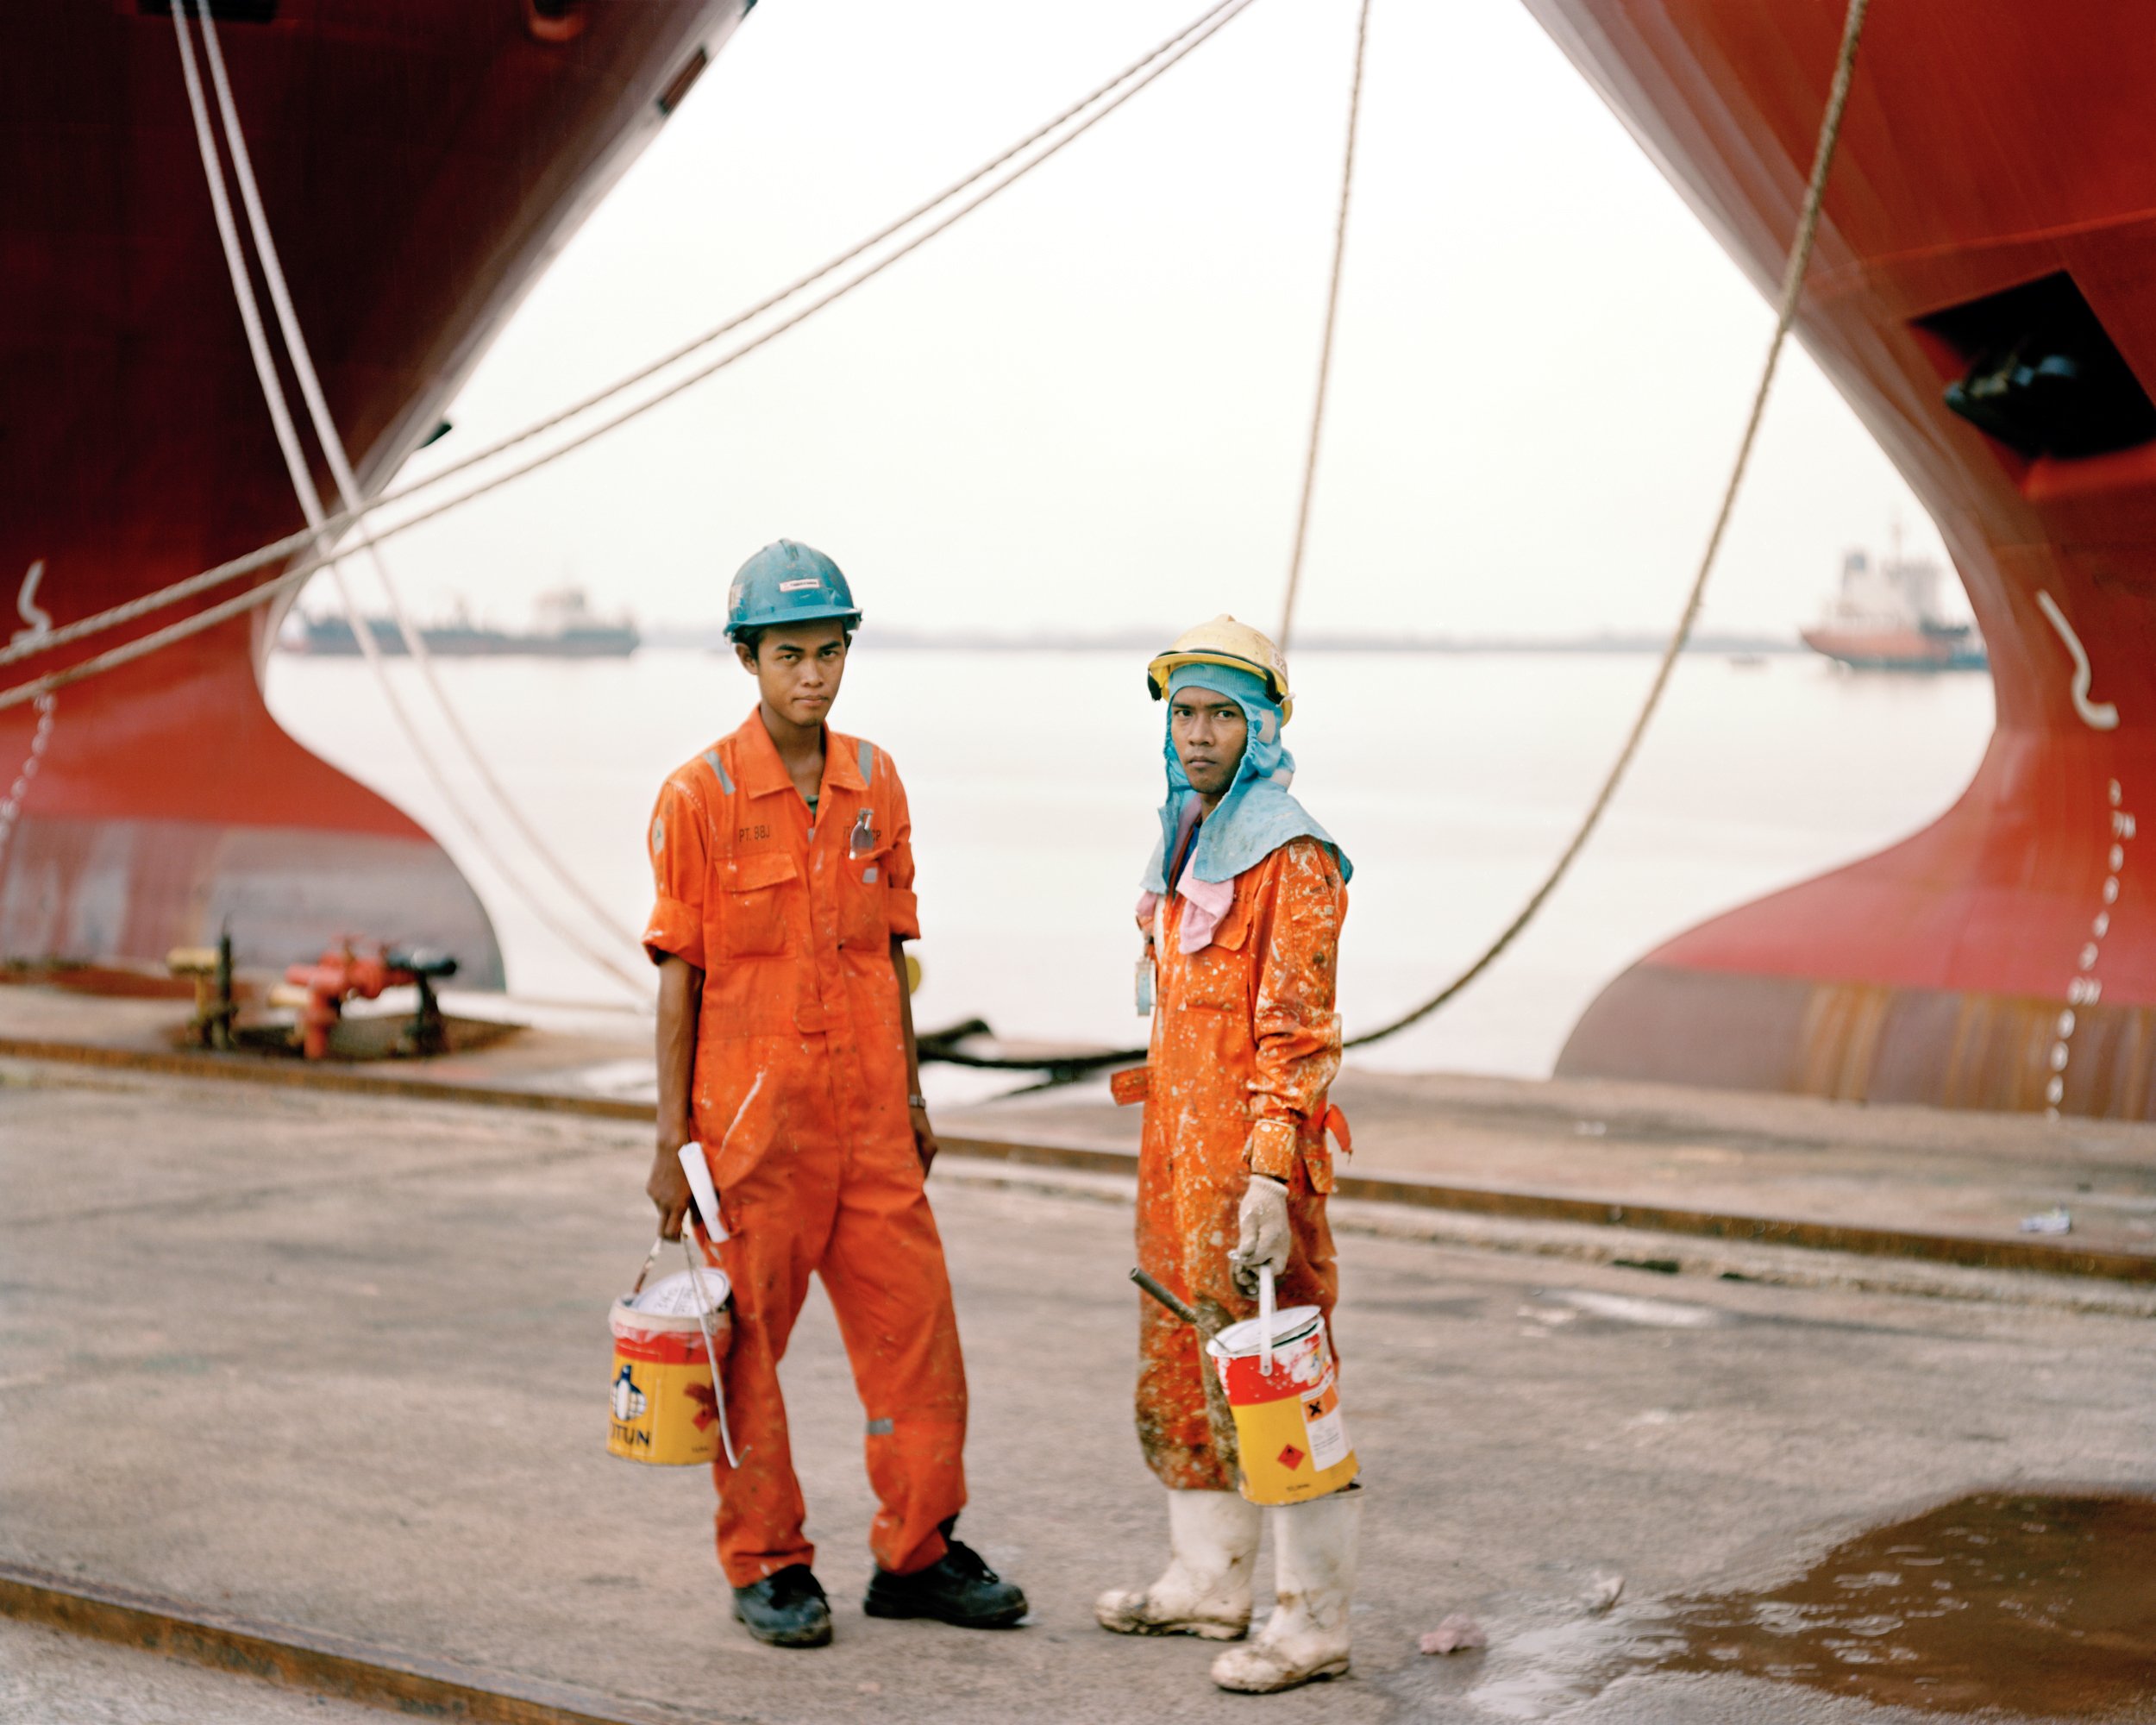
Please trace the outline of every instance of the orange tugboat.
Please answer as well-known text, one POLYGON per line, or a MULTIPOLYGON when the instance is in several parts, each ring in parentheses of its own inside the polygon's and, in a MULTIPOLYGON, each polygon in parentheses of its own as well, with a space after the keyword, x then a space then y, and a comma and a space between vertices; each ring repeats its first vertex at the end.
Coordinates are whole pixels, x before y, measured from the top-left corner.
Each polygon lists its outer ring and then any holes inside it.
MULTIPOLYGON (((2156 924, 2136 815, 2156 800, 2156 301, 2147 285, 2156 267, 2156 37, 2133 9, 2080 0, 1901 0, 1871 8, 1796 331, 1933 514, 1990 651, 1997 727, 1975 780, 1938 823, 1883 853, 1714 919, 1654 950, 1608 987, 1575 1028, 1558 1070, 1901 1101, 2134 1118, 2156 1116, 2156 924)), ((1530 6, 1764 292, 1778 279, 1796 224, 1845 16, 1841 0, 1527 0, 1530 6)))
POLYGON ((1980 638, 1971 624, 1952 621, 1944 613, 1937 594, 1942 570, 1928 559, 1902 557, 1897 547, 1895 556, 1879 562, 1860 549, 1846 554, 1838 589, 1818 624, 1800 633, 1808 648, 1852 669, 1927 673, 1985 668, 1988 661, 1980 638))
MULTIPOLYGON (((210 0, 218 36, 300 323, 363 491, 374 495, 418 443, 554 252, 680 100, 753 0, 210 0)), ((169 0, 14 0, 0 71, 0 278, 9 284, 0 331, 0 640, 66 625, 289 533, 303 524, 254 374, 199 159, 169 0)), ((1 717, 0 888, 0 957, 153 960, 230 927, 238 963, 276 969, 354 929, 448 950, 476 986, 499 985, 502 962, 485 909, 448 858, 410 818, 298 746, 266 713, 260 675, 284 608, 272 605, 1 717)), ((141 618, 95 642, 23 660, 10 682, 160 627, 227 596, 229 587, 141 618)))

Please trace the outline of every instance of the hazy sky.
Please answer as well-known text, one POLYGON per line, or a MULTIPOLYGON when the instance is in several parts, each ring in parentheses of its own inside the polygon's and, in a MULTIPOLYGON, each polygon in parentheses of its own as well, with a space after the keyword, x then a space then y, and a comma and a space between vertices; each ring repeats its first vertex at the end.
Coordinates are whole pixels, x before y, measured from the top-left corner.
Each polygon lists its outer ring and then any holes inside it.
MULTIPOLYGON (((1029 180, 827 313, 602 445, 402 541, 392 560, 423 612, 458 596, 505 622, 566 574, 647 621, 715 618, 730 572, 757 544, 786 534, 837 556, 871 618, 907 628, 1175 628, 1225 608, 1269 624, 1280 605, 1319 341, 1355 20, 1355 0, 1261 0, 1215 39, 1029 180)), ((1772 315, 1516 0, 1376 0, 1341 332, 1300 627, 1467 632, 1666 628, 1698 555, 1768 340, 1772 315)), ((993 154, 1195 15, 1202 0, 1103 0, 1054 9, 966 0, 922 9, 874 0, 766 0, 529 299, 452 410, 456 430, 422 460, 453 457, 617 374, 812 266, 993 154)), ((1848 545, 1883 546, 1897 515, 1915 548, 1936 547, 1931 524, 1807 356, 1791 351, 1708 608, 1707 624, 1787 630, 1814 614, 1848 545)))

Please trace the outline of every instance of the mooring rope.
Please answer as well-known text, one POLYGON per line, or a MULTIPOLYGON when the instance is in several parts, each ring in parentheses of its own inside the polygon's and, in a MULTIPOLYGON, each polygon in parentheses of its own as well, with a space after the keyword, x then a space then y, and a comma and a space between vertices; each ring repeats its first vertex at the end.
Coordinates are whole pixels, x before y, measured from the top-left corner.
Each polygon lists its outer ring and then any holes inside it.
POLYGON ((1381 1027, 1347 1040, 1346 1048, 1367 1046, 1420 1022, 1463 992, 1507 950, 1554 893, 1597 827, 1637 753, 1693 630, 1750 460, 1786 341, 1795 322, 1821 213, 1824 191, 1841 129, 1869 0, 1849 0, 1839 47, 1792 249, 1786 263, 1776 325, 1729 478, 1681 617, 1661 657, 1643 705, 1601 787, 1570 841, 1516 916, 1473 962, 1428 1000, 1381 1027))
POLYGON ((1283 655, 1288 647, 1304 561, 1307 531, 1317 474, 1321 432, 1325 421, 1344 256, 1366 57, 1371 0, 1362 0, 1357 24, 1333 250, 1317 380, 1298 513, 1277 643, 1283 655))
MULTIPOLYGON (((1050 160, 1246 9, 1255 0, 1219 0, 1183 28, 1018 142, 860 243, 668 354, 574 404, 425 478, 385 492, 360 508, 331 516, 323 525, 333 535, 588 411, 787 302, 1004 168, 1046 138, 1050 142, 950 215, 789 317, 649 398, 555 449, 376 533, 379 543, 557 460, 703 381, 847 295, 1050 160), (1083 122, 1057 137, 1050 135, 1083 114, 1083 122)), ((41 653, 128 622, 282 561, 309 548, 317 536, 310 529, 294 532, 156 591, 51 630, 34 643, 0 647, 0 666, 41 653)), ((48 687, 102 672, 139 655, 103 656, 0 693, 0 709, 20 703, 27 688, 48 687)), ((205 628, 270 600, 315 572, 316 564, 294 568, 220 608, 205 628)), ((158 647, 195 630, 156 634, 158 647)))
MULTIPOLYGON (((327 404, 303 329, 298 318, 252 165, 251 154, 229 83, 210 0, 194 0, 210 77, 241 200, 280 332, 316 435, 348 512, 361 506, 360 490, 342 439, 327 404)), ((545 869, 612 940, 641 957, 640 933, 622 925, 567 869, 524 815, 482 754, 438 676, 431 652, 407 615, 379 546, 363 522, 357 530, 358 549, 368 556, 408 650, 474 774, 545 869)), ((368 664, 416 755, 446 799, 451 795, 426 738, 394 692, 383 656, 343 584, 340 565, 336 571, 346 612, 368 664)), ((474 820, 464 819, 466 829, 534 910, 555 927, 546 911, 505 865, 474 820)), ((609 967, 640 1001, 649 1003, 653 993, 648 974, 609 967)))

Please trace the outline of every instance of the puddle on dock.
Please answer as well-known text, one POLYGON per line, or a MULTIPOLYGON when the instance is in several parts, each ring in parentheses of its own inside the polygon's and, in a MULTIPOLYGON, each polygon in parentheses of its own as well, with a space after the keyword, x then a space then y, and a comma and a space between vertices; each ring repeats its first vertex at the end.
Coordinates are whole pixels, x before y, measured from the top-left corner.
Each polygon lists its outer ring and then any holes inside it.
POLYGON ((1877 1703, 1946 1712, 1994 1709, 2036 1718, 2093 1720, 2156 1718, 2156 1502, 2146 1498, 1998 1494, 1971 1496, 1839 1545, 1797 1580, 1762 1593, 1694 1596, 1669 1602, 1668 1640, 1648 1668, 1683 1672, 1721 1672, 1796 1683, 1877 1703))
POLYGON ((1718 1673, 1801 1685, 1877 1704, 1938 1713, 2049 1721, 2156 1722, 2156 1500, 2139 1496, 1998 1493, 1971 1496, 1840 1543, 1796 1578, 1759 1591, 1683 1596, 1498 1637, 1470 1701, 1498 1717, 1539 1720, 1577 1704, 1624 1677, 1718 1673))

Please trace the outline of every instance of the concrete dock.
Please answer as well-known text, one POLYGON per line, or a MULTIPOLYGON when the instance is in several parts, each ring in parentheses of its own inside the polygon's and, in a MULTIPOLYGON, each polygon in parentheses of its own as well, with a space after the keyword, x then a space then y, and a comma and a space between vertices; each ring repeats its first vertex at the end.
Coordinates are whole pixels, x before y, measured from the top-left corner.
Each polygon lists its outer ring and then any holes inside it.
MULTIPOLYGON (((1649 1226, 1670 1236, 1753 1239, 1895 1257, 2156 1282, 2156 1125, 1883 1107, 1631 1083, 1381 1073, 1349 1065, 1333 1094, 1354 1125, 1355 1155, 1341 1170, 1360 1195, 1469 1214, 1649 1226)), ((551 1007, 480 995, 448 998, 463 1010, 518 1021, 517 1033, 479 1049, 420 1062, 311 1063, 190 1052, 177 1045, 186 1008, 173 1000, 128 1000, 22 985, 0 988, 0 1055, 72 1062, 105 1070, 191 1073, 331 1092, 424 1096, 629 1120, 649 1119, 655 1088, 649 1019, 630 1011, 551 1007)), ((927 1064, 923 1076, 940 1132, 971 1154, 1113 1171, 1127 1169, 1138 1149, 1139 1110, 1112 1106, 1104 1080, 988 1101, 1027 1076, 927 1064)))
MULTIPOLYGON (((638 1470, 603 1452, 607 1307, 649 1245, 648 1132, 634 1121, 462 1102, 328 1093, 22 1059, 1 1061, 0 1566, 138 1594, 405 1669, 442 1670, 586 1717, 637 1721, 1279 1719, 1856 1722, 1953 1716, 1752 1676, 1657 1670, 1638 1653, 1670 1600, 1769 1583, 1844 1539, 1934 1503, 1991 1488, 2146 1493, 2156 1485, 2156 1289, 2115 1281, 1975 1270, 1733 1242, 1662 1244, 1626 1230, 1342 1203, 1344 1394, 1371 1496, 1351 1680, 1260 1703, 1213 1691, 1202 1643, 1125 1641, 1092 1625, 1091 1596, 1158 1566, 1163 1512, 1125 1412, 1134 1363, 1127 1177, 951 1156, 934 1175, 973 1386, 967 1537, 1033 1598, 1030 1625, 1000 1635, 868 1620, 861 1419, 827 1308, 813 1298, 785 1369, 794 1438, 839 1639, 808 1655, 755 1647, 732 1622, 710 1547, 711 1485, 699 1471, 638 1470), (1416 1637, 1459 1610, 1489 1630, 1488 1652, 1426 1658, 1416 1637), (1589 1609, 1611 1576, 1624 1578, 1614 1609, 1589 1609)), ((233 1719, 342 1718, 313 1696, 216 1671, 153 1681, 143 1660, 18 1622, 0 1633, 0 1717, 115 1722, 210 1716, 188 1697, 231 1685, 233 1719)), ((2151 1165, 2143 1140, 2069 1133, 2053 1185, 1990 1196, 2001 1215, 2086 1177, 2119 1195, 2151 1165)), ((1511 1114, 1495 1127, 1557 1170, 1616 1109, 1580 1117, 1567 1096, 1538 1132, 1511 1114)), ((1785 1126, 1756 1153, 1831 1163, 1841 1152, 1785 1126)), ((1696 1138, 1637 1153, 1722 1177, 1732 1164, 1679 1157, 1696 1138)), ((1733 1127, 1703 1147, 1751 1154, 1733 1127)))

